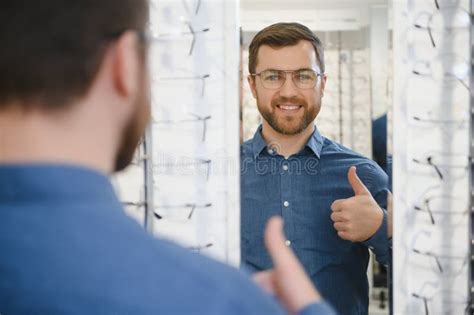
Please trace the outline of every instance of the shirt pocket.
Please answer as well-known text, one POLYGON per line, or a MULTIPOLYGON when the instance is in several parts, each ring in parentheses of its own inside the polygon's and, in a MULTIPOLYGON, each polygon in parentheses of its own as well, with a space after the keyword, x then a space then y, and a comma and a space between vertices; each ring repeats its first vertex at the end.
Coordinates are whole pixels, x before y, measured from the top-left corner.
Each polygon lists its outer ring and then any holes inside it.
POLYGON ((357 246, 353 242, 341 239, 338 235, 333 222, 330 217, 331 213, 330 209, 319 209, 308 206, 305 211, 300 211, 299 215, 295 217, 295 230, 296 240, 299 248, 305 250, 337 255, 349 253, 357 246))
POLYGON ((304 249, 336 254, 347 253, 354 249, 354 243, 342 239, 338 236, 337 231, 334 227, 334 223, 331 218, 332 211, 331 206, 335 200, 341 197, 334 192, 340 192, 341 187, 337 185, 332 185, 328 182, 315 184, 301 179, 295 182, 299 194, 295 201, 294 217, 295 231, 297 238, 304 249))

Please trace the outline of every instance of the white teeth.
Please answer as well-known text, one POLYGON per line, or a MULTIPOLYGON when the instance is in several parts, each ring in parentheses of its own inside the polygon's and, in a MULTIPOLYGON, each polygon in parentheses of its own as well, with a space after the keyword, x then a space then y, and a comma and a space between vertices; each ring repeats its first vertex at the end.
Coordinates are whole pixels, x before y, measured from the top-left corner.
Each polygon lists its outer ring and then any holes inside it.
POLYGON ((294 110, 299 108, 301 106, 295 105, 279 105, 280 108, 284 110, 294 110))

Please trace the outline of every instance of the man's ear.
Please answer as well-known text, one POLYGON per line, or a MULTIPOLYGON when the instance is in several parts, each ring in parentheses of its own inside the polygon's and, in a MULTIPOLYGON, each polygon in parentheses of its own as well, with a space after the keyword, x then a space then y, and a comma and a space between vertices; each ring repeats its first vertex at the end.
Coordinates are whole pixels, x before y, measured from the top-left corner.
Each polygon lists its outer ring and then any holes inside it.
POLYGON ((327 75, 325 74, 324 73, 321 77, 321 80, 320 91, 322 97, 324 94, 324 92, 327 80, 327 75))
POLYGON ((255 77, 251 75, 248 75, 247 78, 252 94, 255 99, 257 98, 256 84, 255 77))
POLYGON ((127 98, 138 93, 140 78, 140 62, 138 46, 138 39, 136 33, 131 31, 127 31, 115 43, 114 51, 111 55, 112 63, 113 85, 119 95, 127 98))

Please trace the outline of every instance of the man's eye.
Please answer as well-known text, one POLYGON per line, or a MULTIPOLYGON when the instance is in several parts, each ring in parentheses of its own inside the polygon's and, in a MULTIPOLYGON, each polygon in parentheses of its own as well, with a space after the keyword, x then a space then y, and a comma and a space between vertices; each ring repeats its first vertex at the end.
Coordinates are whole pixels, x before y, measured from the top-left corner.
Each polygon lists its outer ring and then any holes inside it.
POLYGON ((300 81, 307 81, 314 80, 314 76, 310 73, 305 72, 301 73, 297 73, 296 79, 300 81))
POLYGON ((278 81, 280 78, 281 77, 277 74, 272 74, 274 75, 269 75, 265 76, 265 80, 268 81, 278 81))

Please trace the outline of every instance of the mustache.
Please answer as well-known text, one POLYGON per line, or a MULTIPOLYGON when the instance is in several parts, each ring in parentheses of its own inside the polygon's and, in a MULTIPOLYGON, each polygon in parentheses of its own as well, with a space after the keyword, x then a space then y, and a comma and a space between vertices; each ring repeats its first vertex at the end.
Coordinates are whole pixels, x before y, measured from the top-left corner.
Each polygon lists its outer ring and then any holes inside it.
POLYGON ((272 107, 275 107, 280 104, 288 104, 288 103, 292 104, 296 104, 302 106, 306 108, 307 107, 307 103, 303 98, 295 97, 287 98, 289 97, 279 97, 275 99, 273 99, 271 103, 272 107))

